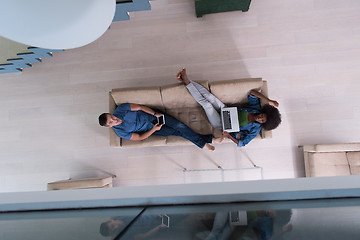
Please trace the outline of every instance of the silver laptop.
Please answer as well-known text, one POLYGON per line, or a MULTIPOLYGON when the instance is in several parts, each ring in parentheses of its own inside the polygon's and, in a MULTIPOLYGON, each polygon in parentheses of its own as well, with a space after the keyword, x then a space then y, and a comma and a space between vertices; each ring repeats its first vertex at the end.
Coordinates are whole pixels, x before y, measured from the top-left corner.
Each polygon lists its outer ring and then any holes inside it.
POLYGON ((247 212, 244 210, 240 210, 242 211, 235 211, 229 212, 229 219, 230 225, 235 226, 246 226, 248 224, 247 219, 247 212))
POLYGON ((240 130, 239 122, 238 117, 238 112, 236 107, 226 107, 221 109, 221 115, 222 125, 223 131, 228 132, 239 132, 240 130))

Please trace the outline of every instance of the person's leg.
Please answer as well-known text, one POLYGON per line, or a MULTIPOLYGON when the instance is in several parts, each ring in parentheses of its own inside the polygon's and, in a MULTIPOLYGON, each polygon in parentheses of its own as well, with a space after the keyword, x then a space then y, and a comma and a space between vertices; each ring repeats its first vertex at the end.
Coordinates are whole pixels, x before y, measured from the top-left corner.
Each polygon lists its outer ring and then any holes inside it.
POLYGON ((176 77, 177 79, 185 84, 190 93, 194 98, 203 108, 204 109, 209 121, 213 127, 217 128, 221 128, 222 127, 220 115, 220 111, 221 107, 225 107, 225 105, 217 98, 213 95, 205 88, 201 85, 197 83, 190 81, 187 76, 186 69, 182 68, 179 72, 176 77))
POLYGON ((167 114, 164 114, 165 118, 165 123, 160 130, 155 132, 154 134, 156 135, 167 136, 171 135, 180 136, 192 142, 199 147, 202 148, 205 146, 210 149, 211 150, 215 150, 208 147, 210 146, 208 145, 213 146, 208 144, 212 142, 212 135, 201 135, 196 133, 191 129, 183 123, 171 116, 167 114))
POLYGON ((217 238, 221 232, 222 233, 225 227, 229 217, 228 212, 217 212, 215 216, 215 217, 211 232, 210 233, 206 239, 207 240, 212 240, 217 239, 217 238))
POLYGON ((212 103, 206 98, 202 95, 195 85, 194 82, 190 82, 190 83, 186 85, 186 87, 197 102, 201 105, 204 110, 211 125, 216 128, 221 128, 222 124, 221 123, 220 110, 218 111, 212 103))
POLYGON ((227 222, 223 229, 223 230, 221 234, 221 236, 219 236, 219 240, 228 240, 229 238, 232 234, 234 230, 235 229, 231 226, 229 222, 227 222))
POLYGON ((204 98, 206 98, 213 106, 216 110, 216 111, 220 112, 221 108, 224 108, 225 106, 225 104, 220 101, 217 97, 208 91, 205 87, 198 83, 189 80, 189 82, 193 84, 204 98))

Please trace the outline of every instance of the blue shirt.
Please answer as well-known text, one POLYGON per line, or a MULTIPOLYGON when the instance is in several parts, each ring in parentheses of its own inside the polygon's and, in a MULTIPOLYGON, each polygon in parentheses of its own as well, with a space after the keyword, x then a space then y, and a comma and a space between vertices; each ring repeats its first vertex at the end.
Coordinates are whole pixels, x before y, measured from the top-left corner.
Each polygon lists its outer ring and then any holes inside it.
MULTIPOLYGON (((257 122, 251 122, 243 126, 240 127, 240 131, 241 135, 239 140, 238 147, 241 147, 246 145, 247 144, 258 135, 262 128, 261 124, 257 122)), ((259 98, 250 94, 248 96, 248 104, 250 104, 246 107, 240 108, 240 110, 246 111, 249 113, 261 114, 261 109, 260 100, 259 98)), ((231 134, 234 138, 238 138, 236 136, 239 132, 237 133, 231 133, 231 134)))
POLYGON ((120 137, 128 140, 132 137, 132 133, 145 132, 151 130, 154 126, 153 122, 156 120, 156 117, 142 111, 131 111, 130 104, 128 103, 123 103, 118 106, 114 112, 113 115, 117 117, 123 121, 120 125, 113 126, 115 133, 120 137))

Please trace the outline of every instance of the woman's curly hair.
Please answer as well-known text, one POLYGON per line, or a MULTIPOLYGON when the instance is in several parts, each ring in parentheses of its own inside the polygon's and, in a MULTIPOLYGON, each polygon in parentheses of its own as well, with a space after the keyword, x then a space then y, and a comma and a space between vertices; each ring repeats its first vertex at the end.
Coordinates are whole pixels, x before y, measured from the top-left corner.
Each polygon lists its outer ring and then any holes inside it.
POLYGON ((266 114, 267 118, 266 122, 262 124, 262 127, 266 130, 272 130, 278 127, 281 122, 281 115, 278 109, 268 104, 265 104, 261 109, 261 113, 262 113, 266 114))

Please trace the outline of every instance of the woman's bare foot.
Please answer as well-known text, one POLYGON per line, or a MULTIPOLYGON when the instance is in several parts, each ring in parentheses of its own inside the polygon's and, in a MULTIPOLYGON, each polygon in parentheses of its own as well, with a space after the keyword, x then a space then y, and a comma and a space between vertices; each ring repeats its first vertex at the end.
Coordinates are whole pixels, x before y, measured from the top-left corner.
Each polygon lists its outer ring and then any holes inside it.
POLYGON ((178 73, 176 76, 177 79, 182 82, 186 85, 187 85, 191 82, 188 79, 186 72, 186 69, 184 68, 182 68, 178 73))
POLYGON ((208 143, 206 143, 205 146, 208 150, 213 151, 215 150, 215 147, 212 145, 208 143))
POLYGON ((214 136, 213 141, 215 143, 219 143, 220 144, 224 141, 225 137, 222 137, 216 138, 214 136))

